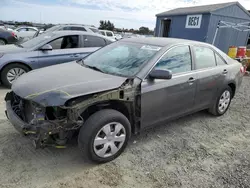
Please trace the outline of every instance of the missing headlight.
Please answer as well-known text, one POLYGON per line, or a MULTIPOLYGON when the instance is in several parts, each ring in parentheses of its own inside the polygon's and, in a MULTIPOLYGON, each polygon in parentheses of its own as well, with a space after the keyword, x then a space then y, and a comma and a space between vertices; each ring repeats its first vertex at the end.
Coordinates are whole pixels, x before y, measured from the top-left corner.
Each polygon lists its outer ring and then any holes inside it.
POLYGON ((49 120, 59 120, 64 119, 67 115, 67 110, 65 109, 63 109, 59 107, 46 107, 46 112, 45 110, 46 118, 49 120))

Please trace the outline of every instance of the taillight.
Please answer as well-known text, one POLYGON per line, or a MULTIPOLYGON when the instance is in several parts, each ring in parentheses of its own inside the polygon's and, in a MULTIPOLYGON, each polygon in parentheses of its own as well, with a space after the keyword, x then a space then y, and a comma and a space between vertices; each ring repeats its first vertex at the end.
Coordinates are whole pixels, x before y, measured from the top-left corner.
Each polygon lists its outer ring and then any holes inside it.
POLYGON ((17 35, 13 32, 11 32, 11 35, 14 37, 17 35))
POLYGON ((240 72, 244 74, 246 71, 246 67, 242 66, 241 65, 240 72))

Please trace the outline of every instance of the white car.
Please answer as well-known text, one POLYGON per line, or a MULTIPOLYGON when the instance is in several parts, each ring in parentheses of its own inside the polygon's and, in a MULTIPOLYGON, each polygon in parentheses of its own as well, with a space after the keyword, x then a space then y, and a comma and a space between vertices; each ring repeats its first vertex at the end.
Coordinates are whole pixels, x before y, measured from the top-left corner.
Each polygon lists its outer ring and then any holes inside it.
POLYGON ((19 27, 14 30, 14 31, 16 34, 18 38, 32 38, 38 30, 36 27, 22 26, 24 27, 19 27))
POLYGON ((120 40, 122 37, 119 35, 115 35, 112 31, 106 30, 98 30, 102 33, 101 34, 107 37, 112 38, 116 40, 120 40))

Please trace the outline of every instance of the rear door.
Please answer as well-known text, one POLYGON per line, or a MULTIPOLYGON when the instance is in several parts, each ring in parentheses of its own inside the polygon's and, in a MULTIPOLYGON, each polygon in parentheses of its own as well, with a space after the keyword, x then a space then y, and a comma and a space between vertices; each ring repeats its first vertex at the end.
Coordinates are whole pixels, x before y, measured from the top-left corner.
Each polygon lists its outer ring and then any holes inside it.
POLYGON ((178 46, 171 49, 159 60, 154 69, 163 69, 171 70, 173 74, 172 79, 168 80, 154 79, 155 80, 146 79, 142 82, 141 87, 141 109, 142 125, 145 127, 162 123, 167 120, 184 114, 190 112, 194 109, 194 101, 197 83, 197 77, 196 73, 192 69, 192 60, 190 52, 190 49, 188 45, 178 46))
POLYGON ((53 49, 51 50, 44 51, 38 50, 39 52, 38 60, 39 64, 40 67, 44 67, 52 65, 64 63, 80 59, 82 58, 84 53, 80 47, 81 45, 81 36, 77 35, 69 35, 61 37, 60 37, 53 40, 47 43, 51 45, 53 49))
POLYGON ((216 54, 219 63, 219 57, 211 48, 204 46, 194 46, 192 47, 195 61, 195 67, 198 79, 196 96, 195 100, 195 104, 198 109, 201 109, 209 107, 216 97, 223 84, 225 81, 227 73, 226 67, 222 65, 223 66, 217 66, 216 58, 216 54))

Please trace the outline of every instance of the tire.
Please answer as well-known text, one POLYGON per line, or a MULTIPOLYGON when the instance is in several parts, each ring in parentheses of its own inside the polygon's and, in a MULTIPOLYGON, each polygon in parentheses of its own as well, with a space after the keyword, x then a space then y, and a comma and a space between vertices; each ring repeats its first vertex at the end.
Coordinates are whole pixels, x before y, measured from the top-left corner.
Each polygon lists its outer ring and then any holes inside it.
POLYGON ((86 160, 98 163, 105 163, 115 159, 123 152, 127 145, 129 139, 131 135, 131 126, 129 120, 121 113, 115 110, 109 109, 105 109, 97 112, 90 116, 84 124, 80 130, 78 137, 78 145, 83 155, 86 160), (108 136, 105 134, 106 130, 105 128, 105 133, 102 129, 104 128, 110 127, 111 133, 113 133, 119 129, 121 124, 123 128, 116 134, 112 134, 116 136, 125 140, 122 142, 115 142, 111 145, 110 142, 113 142, 111 136, 108 136), (99 144, 95 146, 97 139, 106 139, 105 144, 99 144), (112 154, 111 146, 112 148, 118 149, 117 152, 112 154), (99 135, 103 136, 101 137, 95 138, 99 135), (101 156, 104 152, 106 156, 101 156), (113 132, 111 131, 112 127, 114 127, 113 132))
MULTIPOLYGON (((228 109, 231 103, 231 101, 233 94, 231 87, 228 86, 222 90, 216 99, 215 103, 213 105, 209 110, 210 113, 216 116, 220 116, 224 114, 228 109), (221 112, 220 107, 222 107, 222 105, 220 103, 220 99, 224 100, 222 95, 226 93, 224 92, 228 92, 231 95, 228 98, 228 102, 226 106, 225 105, 223 109, 221 112)), ((227 99, 224 99, 225 103, 226 102, 225 100, 227 99)))
MULTIPOLYGON (((10 82, 7 77, 9 71, 14 69, 17 70, 23 70, 24 72, 25 73, 29 71, 30 69, 26 66, 18 63, 14 63, 9 65, 8 65, 2 70, 1 75, 1 80, 2 82, 5 86, 10 88, 13 82, 10 82)), ((17 71, 16 70, 17 74, 16 78, 17 78, 21 75, 21 71, 19 76, 17 71)))
POLYGON ((5 40, 1 39, 0 40, 0 47, 2 45, 6 45, 6 44, 5 40))

